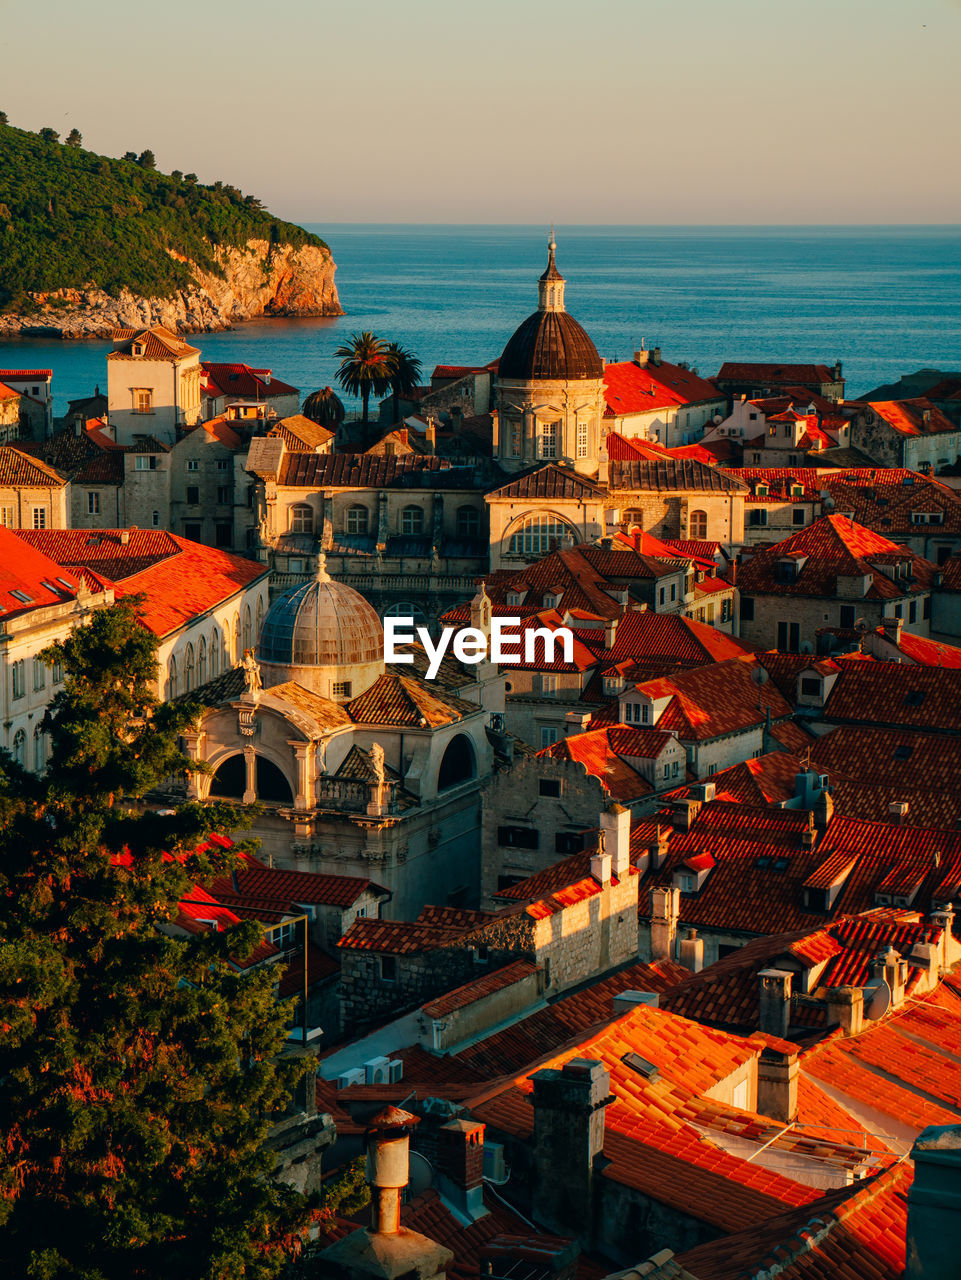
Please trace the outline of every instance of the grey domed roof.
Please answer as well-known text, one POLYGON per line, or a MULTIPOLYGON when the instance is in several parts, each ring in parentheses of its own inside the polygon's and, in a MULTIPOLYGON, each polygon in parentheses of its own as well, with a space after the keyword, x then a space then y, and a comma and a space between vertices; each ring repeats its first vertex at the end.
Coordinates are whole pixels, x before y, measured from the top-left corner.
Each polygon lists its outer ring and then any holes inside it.
POLYGON ((375 610, 356 590, 330 579, 321 555, 316 579, 286 591, 275 600, 265 617, 259 640, 257 657, 262 662, 284 666, 345 666, 382 660, 384 646, 382 625, 375 610))

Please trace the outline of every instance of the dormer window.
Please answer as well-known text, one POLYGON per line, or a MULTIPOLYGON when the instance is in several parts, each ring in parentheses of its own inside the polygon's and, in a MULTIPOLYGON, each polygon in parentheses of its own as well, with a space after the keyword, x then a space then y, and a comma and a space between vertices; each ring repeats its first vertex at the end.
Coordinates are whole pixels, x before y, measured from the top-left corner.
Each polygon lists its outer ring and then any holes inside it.
POLYGON ((524 599, 526 595, 526 591, 508 591, 506 599, 508 607, 520 607, 523 603, 524 599))
POLYGON ((141 342, 134 342, 132 345, 132 354, 136 356, 142 356, 145 351, 145 344, 141 342))
POLYGON ((624 684, 623 676, 618 675, 605 676, 603 680, 603 688, 606 696, 614 696, 618 694, 622 691, 624 684))
POLYGON ((768 497, 770 492, 768 483, 758 483, 755 491, 757 497, 768 497))
POLYGON ((803 496, 803 487, 799 484, 792 484, 791 489, 791 497, 798 498, 803 496))
POLYGON ((562 596, 558 593, 545 593, 542 599, 542 606, 546 609, 555 609, 559 606, 562 596))
POLYGON ((651 709, 648 704, 637 702, 626 702, 623 707, 624 713, 624 722, 630 724, 639 724, 648 725, 650 722, 650 715, 651 709))

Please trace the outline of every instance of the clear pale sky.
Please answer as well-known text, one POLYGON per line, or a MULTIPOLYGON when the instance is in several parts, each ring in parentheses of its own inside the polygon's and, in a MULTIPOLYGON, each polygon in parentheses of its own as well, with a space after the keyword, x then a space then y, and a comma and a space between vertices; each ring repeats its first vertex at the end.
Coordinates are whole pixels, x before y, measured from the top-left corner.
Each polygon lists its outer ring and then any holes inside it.
POLYGON ((299 221, 534 223, 957 223, 961 219, 961 0, 480 0, 366 0, 365 4, 302 0, 169 0, 145 5, 116 0, 0 0, 0 108, 21 128, 81 129, 86 147, 112 155, 152 148, 162 170, 196 171, 202 181, 225 180, 261 197, 275 213, 299 221))

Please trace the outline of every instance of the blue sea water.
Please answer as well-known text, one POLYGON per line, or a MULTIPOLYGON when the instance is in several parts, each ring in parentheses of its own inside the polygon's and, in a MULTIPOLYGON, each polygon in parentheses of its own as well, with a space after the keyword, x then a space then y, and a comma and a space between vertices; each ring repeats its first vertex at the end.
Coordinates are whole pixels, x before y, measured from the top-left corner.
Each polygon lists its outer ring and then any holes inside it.
MULTIPOLYGON (((567 307, 589 331, 603 357, 627 359, 640 339, 661 347, 666 360, 690 360, 702 374, 713 374, 725 359, 843 362, 850 397, 924 366, 961 370, 961 227, 582 227, 558 228, 558 264, 567 278, 567 307)), ((264 365, 305 392, 335 382, 335 349, 353 330, 370 329, 417 352, 427 374, 436 363, 483 363, 497 357, 514 328, 536 305, 536 282, 546 259, 546 230, 527 226, 441 226, 328 224, 311 227, 328 240, 338 267, 337 282, 346 316, 337 319, 257 321, 227 333, 197 336, 205 359, 264 365)), ((53 367, 57 414, 72 399, 105 384, 107 344, 22 340, 0 344, 0 367, 53 367)))

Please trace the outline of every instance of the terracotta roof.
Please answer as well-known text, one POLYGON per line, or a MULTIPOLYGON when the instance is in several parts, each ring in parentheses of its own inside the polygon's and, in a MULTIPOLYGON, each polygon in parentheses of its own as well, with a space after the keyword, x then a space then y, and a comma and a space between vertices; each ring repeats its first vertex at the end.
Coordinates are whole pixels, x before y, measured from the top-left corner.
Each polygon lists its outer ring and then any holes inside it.
POLYGON ((443 1017, 511 986, 539 972, 539 967, 530 961, 520 960, 484 975, 424 1004, 421 1011, 428 1017, 434 1019, 443 1017))
POLYGON ((199 354, 199 349, 191 346, 169 330, 159 324, 144 329, 128 328, 119 328, 114 330, 112 336, 113 341, 123 346, 107 354, 107 360, 135 359, 175 361, 190 355, 199 354), (136 356, 132 353, 135 341, 143 346, 142 352, 136 356))
POLYGON ((466 930, 462 927, 447 927, 419 922, 394 921, 362 918, 355 920, 336 945, 340 948, 361 950, 395 955, 420 954, 444 948, 446 944, 461 938, 466 930))
POLYGON ((714 381, 752 382, 760 386, 774 386, 781 385, 797 387, 807 383, 833 383, 837 380, 832 369, 822 364, 791 364, 740 362, 724 362, 714 381))
POLYGON ((298 389, 271 376, 270 369, 256 369, 244 363, 218 363, 203 361, 201 366, 206 382, 207 394, 214 397, 226 397, 230 399, 245 399, 262 400, 275 396, 298 395, 298 389))
POLYGON ((384 725, 406 725, 435 728, 454 723, 478 712, 478 706, 441 689, 434 688, 419 680, 404 676, 385 674, 378 677, 369 689, 346 705, 351 720, 356 723, 384 725))
POLYGON ((291 451, 312 451, 327 444, 334 439, 335 433, 301 414, 296 414, 278 421, 267 434, 282 438, 287 449, 291 451))
POLYGON ((724 398, 715 385, 688 369, 666 362, 655 363, 649 358, 647 363, 641 366, 634 362, 607 363, 604 368, 604 389, 607 411, 617 416, 629 416, 663 408, 674 408, 688 404, 720 400, 724 398))
POLYGON ((353 876, 324 874, 302 871, 286 871, 268 866, 248 854, 243 863, 232 875, 218 877, 210 883, 210 890, 219 900, 236 905, 245 901, 273 904, 287 912, 300 903, 349 908, 364 894, 385 896, 389 892, 371 880, 353 876))
POLYGON ((21 534, 0 526, 0 617, 3 621, 42 608, 75 600, 79 587, 78 576, 35 548, 21 534))
POLYGON ((628 802, 652 793, 655 788, 629 763, 629 759, 656 759, 672 739, 672 735, 638 727, 618 724, 606 726, 566 737, 540 753, 556 759, 565 759, 581 763, 589 774, 598 778, 614 801, 628 802))
POLYGON ((193 431, 202 430, 213 439, 232 450, 240 450, 243 446, 242 438, 224 415, 220 415, 202 422, 187 432, 188 435, 193 431))
POLYGON ((50 466, 14 445, 0 445, 0 486, 22 488, 62 488, 68 481, 50 466))
POLYGON ((30 379, 43 380, 52 377, 52 370, 48 369, 0 369, 0 380, 26 380, 30 379))
POLYGON ((899 599, 931 588, 936 570, 932 564, 908 549, 840 515, 822 517, 781 542, 755 550, 742 564, 738 577, 738 585, 742 593, 797 595, 806 597, 833 596, 839 591, 838 578, 868 576, 871 580, 866 599, 899 599), (910 565, 912 578, 893 579, 891 565, 910 565), (794 557, 796 567, 791 577, 785 577, 779 563, 794 557))
POLYGON ((19 399, 21 394, 1 381, 0 381, 0 400, 6 400, 14 398, 19 399))
POLYGON ((943 412, 924 397, 907 400, 870 401, 870 408, 898 433, 905 436, 916 436, 949 433, 957 433, 961 428, 947 418, 943 412))
MULTIPOLYGON (((796 757, 783 751, 774 751, 735 765, 712 776, 709 781, 715 786, 715 798, 730 800, 753 806, 778 805, 793 797, 795 790, 795 778, 802 765, 796 757)), ((691 798, 695 789, 693 785, 670 791, 664 799, 691 798)))
POLYGON ((27 530, 22 535, 29 544, 60 564, 76 569, 84 566, 122 586, 123 594, 144 594, 145 598, 139 615, 144 625, 158 636, 165 636, 250 586, 269 572, 265 566, 232 553, 194 543, 165 531, 135 530, 27 530))
POLYGON ((622 493, 647 491, 664 492, 681 491, 685 492, 744 493, 746 488, 741 481, 727 472, 693 459, 671 457, 660 461, 614 460, 609 464, 610 488, 622 493))
POLYGON ((822 717, 829 721, 956 734, 961 733, 961 672, 957 669, 879 662, 845 662, 824 706, 822 717))
POLYGON ((341 453, 327 454, 285 452, 277 476, 278 485, 289 487, 316 488, 328 487, 365 488, 420 488, 426 485, 432 488, 475 489, 474 467, 455 467, 450 461, 432 456, 409 454, 398 456, 341 453))
POLYGON ((753 677, 759 665, 751 654, 738 657, 637 684, 637 690, 654 699, 667 698, 672 699, 654 727, 662 731, 673 731, 680 739, 688 741, 705 741, 764 723, 768 710, 774 718, 790 716, 791 709, 771 681, 759 686, 753 677))
POLYGON ((601 499, 607 493, 603 487, 586 477, 554 463, 548 463, 515 477, 503 485, 489 492, 488 498, 504 499, 508 498, 601 499))

